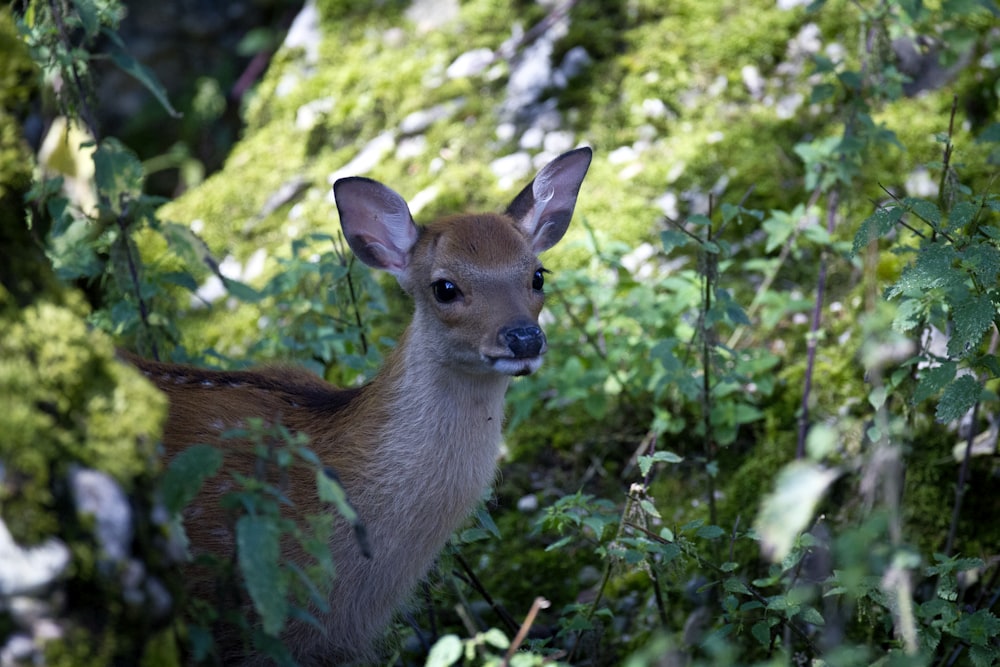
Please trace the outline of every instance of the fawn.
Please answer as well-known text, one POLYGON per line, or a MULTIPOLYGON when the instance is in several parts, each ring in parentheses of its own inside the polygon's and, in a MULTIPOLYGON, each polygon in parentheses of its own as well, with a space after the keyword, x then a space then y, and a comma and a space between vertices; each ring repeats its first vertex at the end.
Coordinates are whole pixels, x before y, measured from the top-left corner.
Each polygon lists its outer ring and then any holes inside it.
MULTIPOLYGON (((404 198, 384 185, 363 177, 340 178, 333 187, 344 235, 354 254, 368 266, 391 273, 415 302, 412 321, 376 376, 365 386, 340 390, 304 370, 282 367, 227 372, 149 361, 125 355, 170 398, 170 411, 163 438, 168 459, 191 444, 208 442, 223 447, 227 469, 253 471, 254 452, 243 442, 219 439, 220 433, 254 416, 305 433, 321 463, 335 471, 367 531, 371 554, 362 553, 349 526, 338 517, 330 547, 336 568, 328 613, 315 613, 323 629, 301 622, 292 622, 282 638, 300 664, 332 664, 369 659, 376 655, 375 641, 431 565, 453 531, 462 524, 494 478, 504 412, 504 396, 511 377, 530 374, 539 367, 547 345, 537 319, 543 304, 544 271, 537 256, 561 240, 570 222, 578 192, 591 161, 591 149, 583 147, 561 155, 542 168, 503 213, 459 214, 416 227, 404 198)), ((183 518, 193 553, 232 554, 233 537, 219 500, 230 489, 222 474, 208 481, 183 518)), ((323 511, 313 478, 292 468, 285 483, 296 513, 313 514, 323 511)), ((263 659, 241 654, 223 657, 253 664, 263 659)), ((302 558, 289 548, 284 558, 302 558)))

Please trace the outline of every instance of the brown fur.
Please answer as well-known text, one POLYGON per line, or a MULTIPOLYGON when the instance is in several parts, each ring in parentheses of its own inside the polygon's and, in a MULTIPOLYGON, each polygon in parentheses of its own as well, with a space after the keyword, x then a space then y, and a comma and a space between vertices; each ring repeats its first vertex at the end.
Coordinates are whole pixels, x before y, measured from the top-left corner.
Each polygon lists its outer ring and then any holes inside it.
MULTIPOLYGON (((170 412, 163 439, 168 459, 193 443, 212 442, 224 448, 226 469, 251 472, 256 457, 246 443, 219 439, 220 433, 255 416, 309 435, 311 448, 325 465, 334 468, 367 530, 372 557, 364 557, 349 526, 336 522, 330 547, 337 570, 327 614, 319 614, 322 629, 294 622, 282 638, 301 665, 337 664, 373 658, 372 647, 392 615, 425 573, 452 532, 460 526, 494 477, 503 416, 503 398, 511 376, 535 371, 546 348, 536 322, 544 300, 537 286, 538 254, 558 241, 566 230, 590 156, 590 149, 579 149, 553 160, 516 198, 505 214, 456 215, 420 228, 414 226, 402 197, 369 179, 343 179, 334 185, 346 238, 357 256, 371 266, 393 273, 415 302, 413 321, 378 375, 366 387, 340 390, 303 370, 281 367, 249 371, 211 371, 126 357, 170 397, 170 412), (459 299, 441 301, 432 285, 449 280, 459 289, 459 299), (512 331, 532 339, 528 348, 517 348, 512 331)), ((185 515, 185 526, 194 551, 231 555, 233 537, 218 500, 230 490, 226 474, 210 480, 185 515)), ((315 514, 323 511, 310 472, 292 468, 286 487, 296 513, 315 514)), ((204 594, 212 582, 193 578, 191 585, 204 594)), ((260 658, 239 656, 240 663, 259 664, 260 658)), ((302 556, 289 547, 284 556, 295 561, 302 556)))

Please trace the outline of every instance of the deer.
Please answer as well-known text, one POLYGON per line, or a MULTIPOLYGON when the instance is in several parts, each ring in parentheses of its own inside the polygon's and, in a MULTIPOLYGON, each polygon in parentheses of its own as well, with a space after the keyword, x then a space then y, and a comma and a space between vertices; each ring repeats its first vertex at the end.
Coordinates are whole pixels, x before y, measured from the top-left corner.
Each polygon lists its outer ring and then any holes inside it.
MULTIPOLYGON (((390 273, 413 301, 412 320, 374 377, 361 387, 337 388, 307 370, 284 366, 235 371, 212 370, 125 356, 169 397, 169 411, 161 440, 167 461, 193 443, 214 443, 224 450, 225 469, 253 471, 254 455, 247 443, 220 438, 223 431, 256 416, 305 434, 314 453, 335 474, 367 531, 368 553, 358 547, 352 528, 328 509, 336 525, 329 545, 336 569, 327 612, 315 612, 318 625, 292 621, 281 636, 299 665, 356 663, 375 659, 383 648, 383 632, 431 567, 452 533, 466 521, 496 477, 504 417, 504 398, 512 377, 529 375, 539 369, 548 344, 538 320, 544 301, 545 270, 537 256, 564 238, 592 157, 591 148, 581 146, 547 163, 501 213, 457 213, 418 227, 403 196, 377 181, 358 176, 338 179, 332 187, 344 237, 353 254, 368 267, 390 273)), ((229 487, 222 474, 208 480, 182 517, 192 553, 231 554, 233 539, 219 502, 229 487)), ((294 512, 304 515, 325 511, 316 491, 315 478, 292 468, 286 481, 294 512)), ((264 657, 242 654, 224 657, 224 663, 266 664, 264 657)), ((301 558, 291 550, 282 557, 301 558)))

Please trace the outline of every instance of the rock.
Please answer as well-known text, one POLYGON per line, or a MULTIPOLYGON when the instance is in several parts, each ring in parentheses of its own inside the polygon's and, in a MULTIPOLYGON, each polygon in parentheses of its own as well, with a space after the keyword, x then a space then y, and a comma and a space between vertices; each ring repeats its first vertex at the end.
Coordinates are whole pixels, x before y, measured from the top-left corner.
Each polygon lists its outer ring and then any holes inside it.
POLYGON ((62 541, 53 538, 36 547, 23 548, 15 542, 4 522, 0 518, 0 597, 7 597, 32 593, 44 589, 54 582, 64 571, 70 560, 70 551, 62 541))
POLYGON ((494 52, 488 48, 479 48, 464 53, 459 56, 450 64, 446 70, 446 74, 449 79, 465 78, 477 75, 491 65, 494 59, 494 52))
POLYGON ((515 182, 520 180, 527 176, 532 170, 532 161, 531 156, 526 152, 522 151, 501 157, 491 162, 490 167, 491 171, 496 175, 502 188, 507 189, 513 186, 515 182))
POLYGON ((123 491, 111 476, 101 471, 77 467, 73 467, 69 475, 70 488, 78 514, 92 517, 95 523, 94 532, 98 543, 105 557, 116 564, 126 560, 130 554, 133 532, 131 507, 123 491))
POLYGON ((342 177, 363 175, 377 166, 386 155, 397 146, 393 131, 386 131, 372 139, 354 158, 342 167, 329 175, 328 180, 330 185, 342 177))

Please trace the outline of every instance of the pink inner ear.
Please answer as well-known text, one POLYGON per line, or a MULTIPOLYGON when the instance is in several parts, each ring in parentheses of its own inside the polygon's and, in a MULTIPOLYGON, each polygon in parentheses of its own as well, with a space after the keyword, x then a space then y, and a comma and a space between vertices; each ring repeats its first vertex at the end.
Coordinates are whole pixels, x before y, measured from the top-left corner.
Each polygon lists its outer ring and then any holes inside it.
POLYGON ((359 259, 373 268, 385 270, 398 276, 409 263, 409 253, 416 241, 418 234, 404 198, 381 183, 362 177, 352 177, 337 181, 334 185, 334 191, 343 230, 350 246, 359 259))

